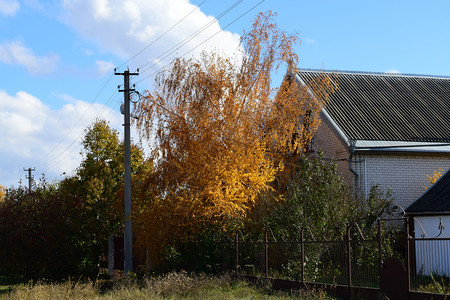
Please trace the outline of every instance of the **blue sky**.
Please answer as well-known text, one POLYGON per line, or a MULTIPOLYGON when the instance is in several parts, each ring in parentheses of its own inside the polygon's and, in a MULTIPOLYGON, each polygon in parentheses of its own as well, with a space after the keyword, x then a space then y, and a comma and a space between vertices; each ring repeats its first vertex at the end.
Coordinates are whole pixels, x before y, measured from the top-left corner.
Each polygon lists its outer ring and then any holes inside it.
POLYGON ((113 76, 113 68, 121 66, 120 71, 129 66, 131 72, 141 66, 141 75, 131 79, 140 91, 151 88, 154 73, 176 56, 195 56, 205 47, 217 49, 231 55, 236 51, 242 30, 249 27, 256 13, 269 10, 277 12, 279 26, 289 32, 298 32, 303 44, 297 49, 300 59, 300 67, 317 69, 407 73, 450 76, 450 44, 449 40, 450 22, 450 1, 342 1, 232 0, 228 1, 202 0, 0 0, 0 127, 2 138, 0 145, 0 183, 9 187, 25 179, 24 167, 36 167, 35 178, 44 173, 51 180, 61 179, 63 172, 70 174, 80 161, 80 141, 84 129, 97 117, 107 118, 113 127, 122 132, 122 124, 119 106, 123 96, 116 89, 122 82, 121 76, 113 76), (201 34, 186 42, 187 38, 206 24, 211 24, 201 34), (236 6, 218 20, 217 18, 232 5, 236 6), (182 47, 172 47, 182 42, 182 47), (181 20, 178 25, 167 31, 181 20))

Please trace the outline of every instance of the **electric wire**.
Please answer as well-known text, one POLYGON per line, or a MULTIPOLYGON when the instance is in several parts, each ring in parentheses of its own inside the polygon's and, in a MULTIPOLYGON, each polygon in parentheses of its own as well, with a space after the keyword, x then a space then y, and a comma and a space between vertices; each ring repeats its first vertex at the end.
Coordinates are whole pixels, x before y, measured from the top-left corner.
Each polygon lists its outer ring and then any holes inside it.
POLYGON ((208 0, 204 0, 197 6, 181 19, 175 24, 150 43, 126 61, 117 67, 117 69, 119 69, 132 60, 142 53, 146 50, 153 45, 163 37, 177 26, 188 17, 195 11, 200 8, 202 4, 203 4, 208 0))
MULTIPOLYGON (((203 127, 197 127, 201 130, 211 134, 227 141, 232 142, 241 147, 248 150, 252 150, 249 144, 224 136, 222 136, 215 132, 211 130, 207 129, 203 127)), ((266 153, 275 159, 277 159, 288 165, 292 167, 301 167, 301 165, 285 160, 283 162, 283 159, 279 157, 279 155, 275 152, 269 149, 266 153)), ((186 118, 178 114, 172 110, 168 108, 153 100, 149 99, 151 102, 170 114, 178 118, 186 121, 186 118)))
MULTIPOLYGON (((35 163, 34 165, 38 165, 42 161, 44 160, 59 147, 68 136, 83 118, 90 109, 93 104, 99 96, 103 91, 111 79, 114 74, 111 74, 110 76, 100 91, 97 95, 93 100, 89 106, 78 120, 57 144, 55 147, 54 147, 35 163)), ((167 30, 161 35, 148 45, 142 49, 134 55, 129 59, 120 65, 119 68, 121 67, 142 53, 151 46, 163 37, 177 26, 189 16, 203 4, 208 0, 204 0, 180 20, 167 30)), ((244 0, 240 0, 238 3, 242 2, 244 0)), ((238 4, 231 6, 234 7, 238 4)), ((65 150, 61 153, 63 153, 67 150, 65 150)), ((223 13, 220 15, 223 16, 223 13)), ((96 118, 99 115, 97 114, 96 118)))
POLYGON ((42 161, 47 158, 50 154, 54 152, 58 146, 62 144, 62 143, 74 129, 84 117, 89 110, 106 87, 109 82, 112 78, 113 74, 110 75, 110 76, 97 94, 93 99, 89 105, 78 120, 75 123, 66 133, 56 145, 55 147, 54 147, 42 157, 37 161, 36 161, 34 165, 37 165, 42 161))
MULTIPOLYGON (((89 106, 82 115, 75 123, 66 133, 56 145, 42 157, 33 164, 38 165, 43 161, 61 145, 65 140, 68 136, 81 121, 103 91, 111 79, 114 74, 111 74, 109 78, 108 78, 106 82, 100 90, 89 106)), ((152 42, 148 45, 135 54, 130 58, 119 66, 118 68, 123 66, 130 61, 135 58, 142 53, 147 49, 158 41, 172 30, 188 17, 202 5, 208 0, 204 0, 197 6, 181 19, 152 42)), ((100 111, 96 117, 101 113, 100 111)))
MULTIPOLYGON (((103 111, 110 103, 117 91, 115 90, 109 98, 101 109, 97 113, 95 117, 96 119, 103 111)), ((66 135, 67 136, 75 127, 81 120, 83 118, 80 118, 66 135)), ((57 149, 56 148, 61 144, 63 140, 61 140, 50 152, 57 149)), ((45 166, 51 164, 51 161, 47 162, 44 162, 42 166, 45 166)), ((87 111, 91 109, 93 103, 90 104, 88 108, 85 112, 84 114, 86 114, 87 111)), ((59 153, 56 157, 56 159, 67 150, 67 149, 59 153)), ((46 169, 42 167, 41 167, 41 169, 46 169)))
MULTIPOLYGON (((59 162, 60 162, 59 158, 71 148, 75 143, 76 142, 80 140, 80 139, 83 135, 83 130, 78 136, 75 140, 74 138, 71 143, 54 158, 50 161, 47 162, 40 166, 41 171, 42 170, 48 170, 59 162)), ((120 95, 117 91, 116 89, 104 105, 96 114, 94 118, 94 119, 98 117, 110 103, 114 100, 120 95)), ((72 128, 69 133, 72 132, 75 127, 79 122, 82 119, 80 118, 77 122, 72 128)), ((53 149, 56 149, 62 143, 58 143, 53 149)), ((89 109, 91 106, 90 104, 89 109)), ((85 114, 87 111, 86 109, 85 114)), ((66 136, 68 135, 67 133, 66 136)))
MULTIPOLYGON (((164 52, 154 59, 161 61, 168 57, 175 52, 185 45, 204 31, 211 26, 216 23, 216 21, 221 19, 222 17, 226 15, 233 9, 245 0, 238 0, 230 6, 220 14, 214 19, 209 22, 195 32, 169 49, 164 52)), ((158 64, 158 62, 154 62, 151 66, 142 71, 141 73, 145 73, 154 66, 158 64)), ((151 63, 151 61, 149 61, 138 68, 141 69, 151 63)), ((218 32, 222 32, 223 28, 218 32)))
MULTIPOLYGON (((184 53, 182 56, 185 56, 199 47, 230 26, 244 16, 254 9, 266 0, 262 0, 249 9, 224 27, 220 30, 218 31, 207 39, 202 42, 190 50, 184 53)), ((161 68, 157 71, 147 76, 136 82, 136 84, 141 82, 145 80, 150 77, 155 75, 165 68, 171 64, 167 64, 167 65, 161 68)), ((147 71, 152 67, 156 65, 156 63, 153 64, 153 65, 141 72, 141 74, 146 72, 147 71)), ((179 49, 180 48, 177 48, 162 59, 164 59, 171 55, 171 54, 179 49)))
MULTIPOLYGON (((65 153, 76 144, 74 143, 77 142, 81 139, 84 134, 84 131, 82 131, 77 138, 72 141, 55 159, 50 162, 44 167, 41 169, 49 171, 50 170, 56 166, 69 155, 71 154, 70 150, 65 156, 64 153, 65 153)), ((107 116, 113 112, 117 107, 121 102, 122 101, 118 101, 110 110, 108 114, 105 116, 107 116)), ((116 101, 118 96, 121 94, 117 94, 115 98, 116 101)))
MULTIPOLYGON (((224 11, 216 18, 202 27, 201 29, 197 31, 187 38, 176 45, 159 56, 157 59, 166 53, 171 52, 162 58, 164 59, 175 52, 213 24, 218 20, 227 14, 244 0, 239 0, 234 3, 224 11), (172 52, 171 50, 175 48, 172 52)), ((109 82, 114 74, 111 74, 96 96, 82 115, 77 121, 58 143, 45 155, 34 164, 37 165, 44 160, 59 147, 68 136, 81 121, 94 104, 109 82)), ((194 9, 155 40, 119 66, 119 68, 138 56, 172 30, 190 15, 207 0, 204 0, 194 9)), ((199 47, 208 41, 251 11, 266 0, 262 0, 223 28, 195 47, 183 54, 185 56, 199 47)), ((77 141, 81 138, 83 133, 81 133, 79 137, 71 142, 68 147, 63 150, 57 157, 50 162, 44 163, 42 170, 49 170, 55 166, 61 161, 60 157, 70 149, 76 141, 77 141)), ((154 73, 137 82, 136 84, 155 74, 154 73)), ((96 115, 96 117, 102 113, 105 108, 105 106, 96 115)), ((147 71, 156 64, 154 64, 146 69, 143 73, 147 71)), ((105 105, 107 105, 113 96, 112 95, 105 105)), ((147 63, 142 66, 148 65, 150 63, 147 63)), ((108 115, 113 111, 111 109, 108 115)), ((164 69, 166 66, 160 69, 160 70, 164 69)))
MULTIPOLYGON (((64 154, 78 141, 82 138, 83 134, 83 130, 78 136, 75 140, 74 138, 71 143, 63 150, 52 160, 47 162, 43 165, 42 165, 40 169, 45 170, 49 170, 55 166, 63 159, 59 159, 63 156, 64 155, 64 156, 64 158, 68 156, 64 154)), ((96 114, 95 118, 97 118, 101 113, 104 110, 105 106, 103 106, 101 110, 96 114)), ((119 94, 117 92, 116 98, 119 94)), ((114 94, 110 97, 112 98, 112 97, 114 94)), ((107 114, 109 115, 111 112, 107 114)))

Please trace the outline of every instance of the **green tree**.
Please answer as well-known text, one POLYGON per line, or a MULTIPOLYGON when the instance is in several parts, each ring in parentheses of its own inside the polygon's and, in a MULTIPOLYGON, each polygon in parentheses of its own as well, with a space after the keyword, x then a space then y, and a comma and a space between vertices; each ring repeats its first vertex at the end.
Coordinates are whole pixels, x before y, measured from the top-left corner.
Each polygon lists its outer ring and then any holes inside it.
MULTIPOLYGON (((383 193, 375 185, 371 190, 367 198, 354 194, 339 175, 335 164, 323 161, 321 155, 317 157, 300 156, 295 162, 294 172, 283 178, 283 185, 286 189, 275 194, 266 194, 262 205, 254 209, 252 216, 247 225, 247 234, 261 239, 263 229, 268 230, 275 239, 286 241, 300 241, 303 228, 304 238, 309 241, 344 240, 348 223, 352 237, 358 239, 367 238, 376 238, 377 228, 377 219, 389 211, 393 201, 390 192, 383 193)), ((340 243, 311 243, 306 245, 304 251, 308 261, 305 270, 307 277, 336 278, 342 275, 342 268, 335 266, 345 265, 345 257, 341 256, 342 248, 340 243)), ((301 268, 300 245, 295 243, 288 248, 275 250, 280 252, 285 262, 282 270, 287 276, 298 278, 301 268)), ((375 244, 354 244, 354 251, 365 255, 358 256, 362 265, 376 267, 378 251, 375 244)))
MULTIPOLYGON (((82 143, 83 148, 82 153, 83 159, 77 170, 76 176, 65 179, 60 184, 60 191, 66 194, 74 193, 84 200, 86 218, 88 222, 83 225, 86 227, 84 240, 90 252, 85 261, 85 268, 95 270, 100 256, 106 249, 108 236, 113 233, 121 232, 123 225, 123 196, 124 182, 123 178, 124 168, 124 146, 119 137, 117 130, 111 128, 106 120, 98 119, 87 128, 82 143)), ((131 154, 131 161, 134 180, 141 169, 148 169, 149 161, 145 161, 143 149, 132 143, 131 154)))
MULTIPOLYGON (((36 279, 40 278, 63 279, 69 276, 84 276, 95 278, 98 273, 99 258, 105 251, 108 236, 112 233, 120 232, 123 221, 123 144, 119 139, 118 132, 110 127, 105 120, 97 120, 87 128, 82 142, 83 148, 83 159, 75 175, 55 184, 49 184, 44 177, 40 179, 35 190, 31 193, 26 192, 26 188, 11 189, 0 203, 0 270, 12 274, 36 279)), ((144 159, 144 153, 138 146, 132 145, 132 162, 134 189, 139 191, 142 180, 148 177, 140 175, 151 173, 151 162, 144 159)))
POLYGON ((296 160, 294 172, 289 175, 287 189, 282 193, 275 195, 266 195, 264 204, 253 211, 253 220, 260 226, 269 228, 283 239, 292 240, 300 239, 300 228, 304 228, 306 234, 315 239, 329 239, 342 238, 346 223, 357 224, 362 229, 373 229, 377 219, 387 212, 392 205, 393 199, 390 192, 384 193, 379 190, 377 186, 372 187, 367 199, 359 195, 355 195, 351 188, 343 180, 339 175, 335 164, 323 161, 321 154, 317 157, 301 156, 296 160))

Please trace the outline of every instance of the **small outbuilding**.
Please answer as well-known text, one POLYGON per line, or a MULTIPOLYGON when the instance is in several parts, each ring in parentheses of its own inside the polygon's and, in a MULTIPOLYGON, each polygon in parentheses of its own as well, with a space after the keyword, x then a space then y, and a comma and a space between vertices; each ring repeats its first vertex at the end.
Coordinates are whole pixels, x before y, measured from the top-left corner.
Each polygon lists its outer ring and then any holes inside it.
POLYGON ((406 216, 410 218, 413 225, 413 233, 410 234, 414 239, 414 247, 413 251, 415 258, 415 264, 416 274, 427 276, 435 275, 446 276, 450 276, 450 169, 445 174, 420 197, 405 210, 406 216))

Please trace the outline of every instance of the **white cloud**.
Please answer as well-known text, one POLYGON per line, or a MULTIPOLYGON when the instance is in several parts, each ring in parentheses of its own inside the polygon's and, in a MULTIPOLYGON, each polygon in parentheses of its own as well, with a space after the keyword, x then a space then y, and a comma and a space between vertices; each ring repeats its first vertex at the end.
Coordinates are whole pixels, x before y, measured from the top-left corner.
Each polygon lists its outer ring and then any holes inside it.
POLYGON ((109 61, 96 60, 95 65, 96 63, 97 70, 97 74, 101 77, 109 73, 112 73, 114 69, 115 66, 113 62, 109 61))
MULTIPOLYGON (((74 28, 84 37, 97 43, 102 50, 113 53, 124 60, 130 58, 154 41, 182 19, 196 7, 187 0, 154 0, 150 3, 146 0, 64 0, 62 5, 65 12, 62 18, 65 23, 74 28)), ((149 61, 153 61, 157 58, 162 59, 166 54, 160 57, 164 52, 181 42, 210 22, 210 26, 175 51, 172 56, 163 60, 166 65, 174 55, 181 56, 215 34, 213 38, 187 55, 189 56, 196 55, 206 47, 213 47, 227 54, 232 55, 239 49, 240 36, 227 31, 223 31, 215 18, 206 15, 197 8, 193 13, 177 26, 171 30, 162 38, 130 62, 130 69, 138 67, 149 61)))
POLYGON ((14 16, 20 8, 20 3, 16 0, 0 0, 0 15, 7 16, 14 16))
POLYGON ((49 180, 60 179, 60 174, 64 172, 68 174, 78 166, 81 159, 80 152, 81 148, 80 143, 84 130, 97 116, 109 120, 111 127, 121 129, 121 114, 101 104, 91 104, 66 95, 60 95, 67 102, 61 108, 54 110, 47 106, 39 99, 23 91, 12 95, 0 90, 0 128, 2 128, 2 141, 0 145, 0 155, 3 159, 0 165, 0 184, 8 186, 13 185, 17 186, 18 176, 23 176, 22 167, 36 167, 36 177, 40 177, 40 173, 45 173, 49 180))
POLYGON ((394 69, 390 69, 384 72, 387 73, 400 74, 402 73, 398 70, 394 69))
POLYGON ((306 38, 305 41, 306 44, 313 44, 317 42, 315 40, 310 38, 306 38))
POLYGON ((31 49, 23 45, 23 43, 19 41, 13 41, 0 44, 0 62, 16 65, 20 65, 26 68, 29 73, 36 74, 45 74, 52 73, 56 68, 58 64, 59 60, 59 56, 55 54, 49 54, 46 56, 36 56, 31 49))
POLYGON ((98 21, 101 21, 106 20, 111 17, 111 10, 109 6, 108 0, 91 0, 92 5, 95 19, 98 21))

